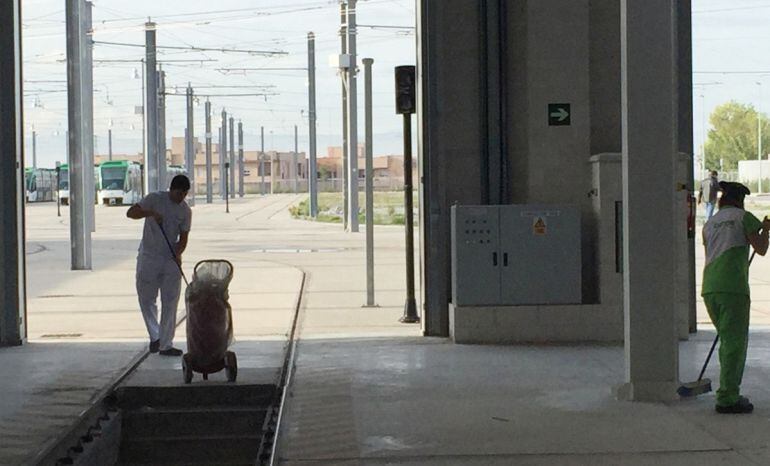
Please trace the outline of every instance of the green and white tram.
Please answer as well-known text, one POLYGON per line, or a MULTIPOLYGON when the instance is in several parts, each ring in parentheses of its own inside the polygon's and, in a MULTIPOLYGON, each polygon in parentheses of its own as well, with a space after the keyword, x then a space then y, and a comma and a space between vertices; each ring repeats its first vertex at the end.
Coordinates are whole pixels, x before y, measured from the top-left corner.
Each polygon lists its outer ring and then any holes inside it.
MULTIPOLYGON (((59 184, 58 195, 62 205, 68 205, 69 201, 69 173, 68 164, 60 164, 59 184)), ((98 194, 99 188, 99 169, 95 164, 94 169, 95 190, 98 194)), ((98 198, 95 192, 95 197, 94 201, 97 202, 98 198)))
POLYGON ((98 200, 99 204, 111 205, 131 205, 140 201, 143 195, 142 171, 139 163, 127 161, 110 161, 102 163, 99 167, 99 183, 100 189, 98 195, 98 200))
POLYGON ((68 164, 63 164, 60 166, 58 195, 62 205, 67 205, 69 200, 69 175, 68 164))
POLYGON ((166 184, 165 189, 168 190, 172 181, 175 176, 180 175, 186 175, 187 173, 185 167, 177 165, 168 165, 166 173, 166 184))
POLYGON ((55 169, 35 168, 25 168, 25 180, 26 202, 46 202, 55 201, 56 181, 56 173, 55 169))

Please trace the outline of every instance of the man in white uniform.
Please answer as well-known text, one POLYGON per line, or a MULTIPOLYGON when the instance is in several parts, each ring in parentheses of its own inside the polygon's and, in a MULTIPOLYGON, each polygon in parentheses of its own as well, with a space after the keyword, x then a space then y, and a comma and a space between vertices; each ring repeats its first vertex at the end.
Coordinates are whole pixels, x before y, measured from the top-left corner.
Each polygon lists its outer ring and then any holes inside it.
POLYGON ((140 307, 150 338, 149 352, 157 352, 165 356, 180 356, 182 351, 172 346, 175 332, 177 308, 181 287, 181 257, 187 245, 191 222, 191 210, 184 200, 190 188, 189 179, 183 175, 177 175, 172 180, 169 191, 162 191, 149 194, 127 211, 127 217, 134 219, 145 219, 143 234, 137 259, 136 285, 140 307), (158 319, 157 299, 159 290, 161 301, 161 318, 159 324, 158 319), (164 237, 163 231, 174 250, 174 255, 164 237))

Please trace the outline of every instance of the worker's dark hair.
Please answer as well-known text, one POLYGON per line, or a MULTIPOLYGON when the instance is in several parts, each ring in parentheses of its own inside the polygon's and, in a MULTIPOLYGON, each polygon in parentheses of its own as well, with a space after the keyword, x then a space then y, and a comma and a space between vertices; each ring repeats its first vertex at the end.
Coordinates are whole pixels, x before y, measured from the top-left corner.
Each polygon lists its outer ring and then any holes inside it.
POLYGON ((187 176, 179 174, 175 176, 172 180, 170 186, 170 190, 174 190, 189 191, 191 185, 189 180, 187 176))
POLYGON ((719 183, 719 187, 723 194, 722 195, 719 201, 720 208, 724 205, 730 205, 743 208, 745 196, 750 194, 750 190, 743 184, 735 182, 727 182, 723 181, 719 183))
POLYGON ((716 170, 713 170, 710 172, 711 176, 718 176, 718 174, 716 170))

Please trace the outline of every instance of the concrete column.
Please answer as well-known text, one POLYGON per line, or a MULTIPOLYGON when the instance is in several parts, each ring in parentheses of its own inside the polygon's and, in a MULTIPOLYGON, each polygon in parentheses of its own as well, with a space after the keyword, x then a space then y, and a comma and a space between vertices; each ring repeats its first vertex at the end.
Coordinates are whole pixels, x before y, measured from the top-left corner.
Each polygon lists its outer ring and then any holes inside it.
POLYGON ((84 94, 88 93, 88 80, 85 68, 86 56, 85 3, 81 0, 66 2, 68 107, 69 166, 71 265, 72 270, 91 270, 91 218, 88 213, 93 208, 94 200, 89 194, 89 181, 93 184, 94 172, 93 165, 89 163, 88 151, 92 143, 92 135, 89 131, 88 117, 89 111, 84 94))
POLYGON ((228 124, 227 117, 227 113, 223 108, 222 115, 220 137, 219 157, 220 171, 220 193, 223 200, 225 199, 225 179, 228 175, 225 165, 227 160, 227 130, 228 124))
POLYGON ((23 121, 21 31, 21 0, 0 1, 0 66, 5 72, 4 79, 0 80, 0 117, 4 123, 0 127, 0 153, 4 154, 0 159, 0 209, 3 213, 3 221, 0 227, 0 263, 4 264, 0 269, 0 346, 21 345, 26 338, 26 294, 25 283, 24 188, 23 121))
POLYGON ((33 128, 32 133, 32 166, 35 170, 37 167, 37 163, 36 142, 36 132, 33 128))
POLYGON ((348 190, 349 214, 349 224, 350 232, 359 232, 358 209, 358 165, 357 102, 357 87, 356 42, 357 38, 356 17, 356 0, 348 0, 347 9, 347 52, 350 57, 350 65, 347 75, 348 79, 347 100, 348 124, 348 165, 349 169, 348 178, 349 186, 348 190))
POLYGON ((309 111, 308 115, 309 131, 308 178, 308 187, 310 202, 309 213, 312 218, 316 218, 318 213, 317 163, 316 144, 316 99, 315 58, 315 36, 311 31, 308 35, 308 55, 309 111))
POLYGON ((210 204, 213 202, 212 175, 212 144, 211 121, 211 105, 208 99, 205 103, 205 137, 206 165, 206 202, 210 204))
MULTIPOLYGON (((688 155, 691 159, 686 171, 688 195, 694 197, 694 176, 692 162, 694 158, 692 100, 692 0, 681 0, 677 2, 678 8, 677 22, 678 42, 679 109, 678 120, 679 131, 678 135, 680 152, 688 155)), ((696 294, 695 243, 695 232, 688 232, 687 247, 687 277, 688 321, 689 333, 697 332, 696 294)))
POLYGON ((83 103, 83 109, 82 120, 85 130, 83 142, 84 169, 86 173, 85 195, 91 201, 86 206, 87 221, 91 232, 95 232, 95 212, 94 205, 96 201, 96 186, 94 174, 94 167, 95 163, 94 152, 93 103, 93 48, 92 37, 93 33, 92 22, 92 11, 93 3, 85 0, 85 7, 83 19, 84 60, 83 65, 84 80, 83 81, 84 87, 82 95, 83 103))
POLYGON ((159 86, 157 111, 158 125, 158 179, 159 189, 164 190, 169 187, 170 181, 167 176, 167 167, 168 163, 166 157, 166 107, 165 72, 161 70, 157 73, 159 86))
MULTIPOLYGON (((342 79, 342 156, 343 160, 342 175, 343 205, 343 227, 347 232, 349 221, 349 196, 348 173, 348 117, 347 88, 346 83, 348 74, 347 70, 341 69, 340 72, 342 79)), ((341 26, 340 32, 341 40, 341 49, 340 53, 343 55, 347 54, 347 2, 344 0, 340 2, 341 26)))
POLYGON ((230 165, 229 166, 229 190, 230 198, 235 198, 235 153, 234 118, 230 116, 229 121, 229 156, 228 160, 230 165))
POLYGON ((479 58, 481 51, 481 10, 478 3, 459 0, 419 0, 418 5, 417 73, 418 149, 421 181, 420 196, 421 215, 420 236, 422 256, 421 273, 424 313, 423 317, 424 333, 431 336, 449 336, 448 300, 451 292, 450 209, 454 202, 473 205, 481 204, 484 187, 480 181, 487 176, 481 169, 478 157, 471 157, 467 154, 477 154, 482 146, 483 122, 486 118, 481 109, 482 74, 479 70, 479 58), (460 69, 468 72, 456 73, 460 69))
POLYGON ((243 128, 242 123, 240 120, 238 123, 238 189, 239 197, 244 197, 244 162, 243 139, 243 128))
POLYGON ((188 203, 191 207, 195 205, 195 160, 196 150, 194 140, 194 119, 193 115, 194 95, 193 89, 189 83, 186 92, 187 107, 186 124, 186 146, 186 165, 187 173, 191 186, 188 198, 188 203))
POLYGON ((149 22, 145 24, 146 58, 145 87, 146 91, 145 112, 145 131, 146 135, 145 162, 145 193, 160 191, 158 167, 159 163, 158 142, 158 91, 156 41, 156 23, 149 22))
POLYGON ((678 380, 678 342, 676 331, 674 280, 675 265, 670 258, 675 257, 674 227, 675 171, 678 151, 677 40, 675 0, 621 0, 622 154, 623 192, 625 360, 625 383, 617 391, 619 399, 639 401, 663 401, 676 399, 678 380))

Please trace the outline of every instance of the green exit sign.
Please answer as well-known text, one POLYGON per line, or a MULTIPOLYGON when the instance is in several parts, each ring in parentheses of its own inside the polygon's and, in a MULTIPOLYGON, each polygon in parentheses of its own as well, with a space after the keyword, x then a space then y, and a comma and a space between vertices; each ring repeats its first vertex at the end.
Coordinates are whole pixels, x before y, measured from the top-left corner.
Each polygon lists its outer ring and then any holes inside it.
POLYGON ((569 126, 571 123, 571 104, 567 103, 550 103, 548 106, 548 118, 549 126, 569 126))

